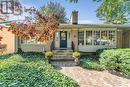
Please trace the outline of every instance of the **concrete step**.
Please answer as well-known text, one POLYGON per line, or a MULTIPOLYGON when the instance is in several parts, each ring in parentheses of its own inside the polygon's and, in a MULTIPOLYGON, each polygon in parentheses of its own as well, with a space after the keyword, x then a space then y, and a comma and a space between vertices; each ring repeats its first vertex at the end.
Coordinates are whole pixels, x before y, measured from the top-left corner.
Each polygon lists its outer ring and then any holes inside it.
POLYGON ((55 56, 51 59, 73 59, 72 56, 73 55, 53 55, 55 56))
POLYGON ((72 66, 76 66, 77 64, 73 61, 51 61, 52 65, 57 67, 61 67, 72 66))
POLYGON ((53 50, 54 53, 71 53, 69 52, 73 53, 73 50, 53 50))
POLYGON ((72 56, 73 50, 53 50, 54 54, 54 57, 51 59, 56 60, 73 60, 72 56))
POLYGON ((60 50, 56 50, 52 52, 56 55, 72 55, 74 53, 72 51, 60 50))

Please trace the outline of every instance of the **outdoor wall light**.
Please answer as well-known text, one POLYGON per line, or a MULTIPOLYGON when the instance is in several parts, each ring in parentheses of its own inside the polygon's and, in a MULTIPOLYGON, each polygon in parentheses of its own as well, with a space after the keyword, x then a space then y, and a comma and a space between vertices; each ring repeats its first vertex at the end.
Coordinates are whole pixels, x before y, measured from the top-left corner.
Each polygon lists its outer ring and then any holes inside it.
POLYGON ((74 35, 74 38, 76 38, 76 35, 74 35))

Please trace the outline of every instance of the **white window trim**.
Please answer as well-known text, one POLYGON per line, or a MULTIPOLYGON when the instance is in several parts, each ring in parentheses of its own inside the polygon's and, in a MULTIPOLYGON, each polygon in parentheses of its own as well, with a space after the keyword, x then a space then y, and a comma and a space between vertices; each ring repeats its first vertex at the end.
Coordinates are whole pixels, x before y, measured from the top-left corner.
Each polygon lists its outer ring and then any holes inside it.
MULTIPOLYGON (((114 31, 115 33, 114 38, 115 36, 115 45, 112 45, 112 47, 117 47, 117 30, 116 32, 115 28, 114 28, 110 30, 102 29, 95 29, 91 30, 93 29, 89 29, 83 30, 85 29, 78 30, 80 31, 84 31, 84 45, 81 46, 107 46, 105 45, 101 45, 101 32, 103 31, 107 31, 107 36, 109 39, 109 31, 114 31), (92 31, 92 45, 86 45, 86 31, 92 31), (94 45, 94 31, 100 31, 100 45, 94 45)), ((77 45, 80 46, 82 45, 77 45)), ((109 29, 110 29, 110 28, 109 27, 109 29)), ((78 39, 78 41, 79 41, 79 40, 78 39)), ((108 46, 109 46, 109 45, 108 44, 108 46)))

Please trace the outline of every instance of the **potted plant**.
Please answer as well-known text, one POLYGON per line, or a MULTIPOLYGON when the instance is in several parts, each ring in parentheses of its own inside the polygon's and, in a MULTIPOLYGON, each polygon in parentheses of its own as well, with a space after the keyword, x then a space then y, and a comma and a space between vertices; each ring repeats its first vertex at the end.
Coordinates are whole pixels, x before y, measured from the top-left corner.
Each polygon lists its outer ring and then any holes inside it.
POLYGON ((45 58, 50 64, 50 59, 53 58, 53 54, 54 56, 53 52, 49 51, 48 50, 45 54, 45 58))
POLYGON ((78 66, 79 62, 80 54, 79 52, 73 52, 74 63, 75 62, 76 62, 78 66))

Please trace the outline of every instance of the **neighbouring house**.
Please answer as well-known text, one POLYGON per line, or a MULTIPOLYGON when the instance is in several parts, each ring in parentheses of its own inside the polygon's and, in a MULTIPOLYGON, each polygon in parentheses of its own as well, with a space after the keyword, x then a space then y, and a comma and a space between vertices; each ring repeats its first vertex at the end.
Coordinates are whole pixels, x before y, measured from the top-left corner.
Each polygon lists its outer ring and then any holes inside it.
POLYGON ((36 38, 26 41, 22 41, 12 34, 5 29, 1 32, 0 33, 3 37, 4 38, 2 42, 3 44, 7 44, 7 53, 18 51, 16 50, 19 48, 26 52, 30 51, 41 52, 51 50, 69 49, 74 51, 85 52, 96 52, 96 50, 104 48, 129 48, 130 46, 130 26, 126 25, 122 25, 106 24, 78 24, 78 13, 77 11, 73 11, 71 17, 71 24, 60 24, 59 28, 55 34, 54 39, 53 41, 50 41, 48 45, 44 45, 40 42, 38 42, 34 39, 36 38))

